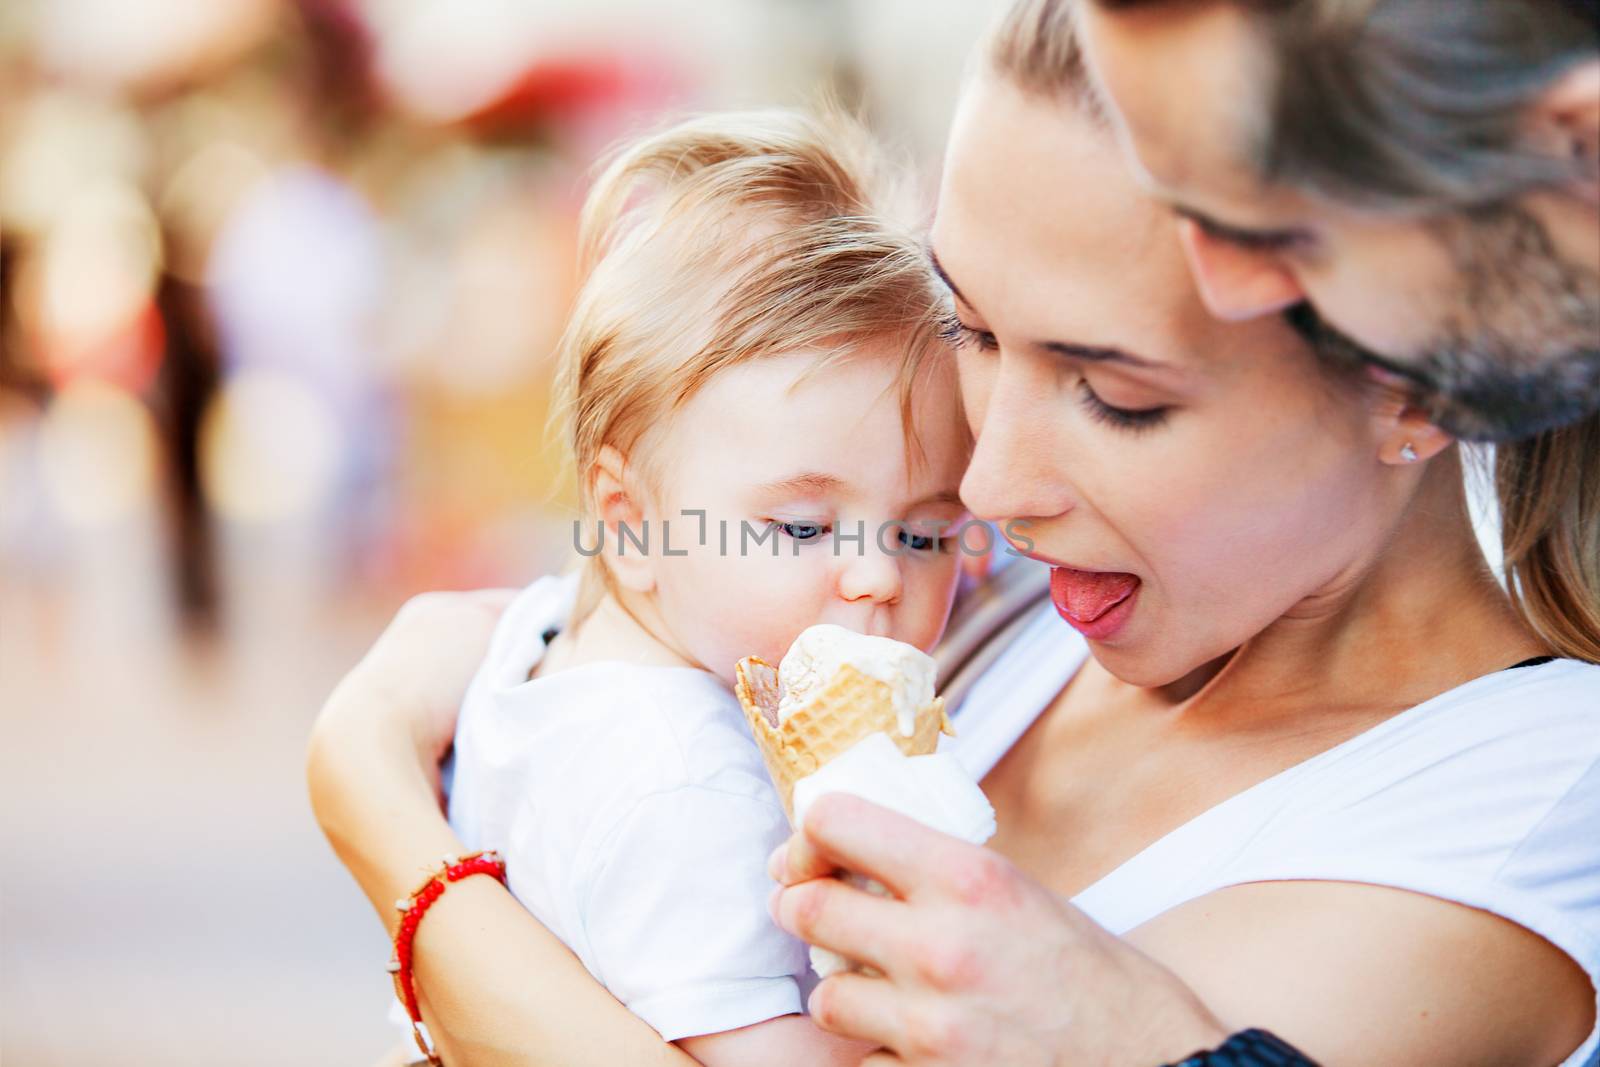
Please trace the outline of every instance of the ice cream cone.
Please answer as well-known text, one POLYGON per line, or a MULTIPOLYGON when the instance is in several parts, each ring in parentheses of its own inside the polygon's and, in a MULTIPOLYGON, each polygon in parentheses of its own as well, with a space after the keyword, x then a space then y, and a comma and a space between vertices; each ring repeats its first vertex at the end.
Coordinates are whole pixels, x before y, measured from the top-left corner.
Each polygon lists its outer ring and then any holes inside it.
POLYGON ((795 783, 874 732, 886 733, 906 756, 934 753, 940 732, 951 733, 942 698, 937 697, 916 711, 911 735, 900 732, 891 687, 846 663, 820 690, 779 722, 778 706, 783 694, 776 668, 757 657, 748 657, 737 663, 735 689, 786 813, 793 822, 792 796, 795 783))

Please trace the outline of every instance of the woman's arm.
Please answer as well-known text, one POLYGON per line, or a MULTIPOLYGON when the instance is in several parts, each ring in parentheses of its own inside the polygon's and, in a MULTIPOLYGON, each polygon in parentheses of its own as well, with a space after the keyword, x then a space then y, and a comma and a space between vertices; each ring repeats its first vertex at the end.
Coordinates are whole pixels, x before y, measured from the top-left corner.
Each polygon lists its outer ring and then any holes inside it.
POLYGON ((1595 993, 1582 969, 1566 954, 1522 926, 1483 911, 1407 890, 1347 882, 1285 881, 1234 885, 1176 907, 1129 933, 1128 941, 1172 969, 1218 1013, 1272 1030, 1332 1067, 1347 1063, 1477 1063, 1545 1065, 1563 1062, 1594 1027, 1595 993))
MULTIPOLYGON (((408 603, 365 659, 336 688, 314 726, 307 767, 313 807, 325 834, 392 934, 397 915, 393 902, 406 896, 446 855, 467 852, 445 822, 438 801, 437 762, 449 746, 456 710, 509 593, 431 594, 408 603)), ((571 953, 493 879, 478 877, 453 884, 420 925, 414 947, 414 970, 423 1013, 447 1063, 469 1063, 477 1067, 612 1063, 683 1066, 695 1063, 610 996, 571 953)))

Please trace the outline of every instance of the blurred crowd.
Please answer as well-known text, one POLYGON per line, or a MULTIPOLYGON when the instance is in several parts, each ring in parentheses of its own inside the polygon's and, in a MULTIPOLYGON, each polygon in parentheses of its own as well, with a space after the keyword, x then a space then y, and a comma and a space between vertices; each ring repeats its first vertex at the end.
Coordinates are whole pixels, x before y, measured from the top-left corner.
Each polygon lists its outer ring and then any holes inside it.
POLYGON ((7 507, 0 538, 7 564, 46 569, 65 532, 116 525, 152 508, 165 516, 170 595, 188 621, 208 624, 226 591, 218 573, 217 524, 310 530, 331 577, 409 587, 474 584, 544 564, 540 523, 566 500, 557 458, 542 430, 549 352, 573 287, 573 218, 590 165, 608 142, 667 113, 699 107, 799 101, 826 90, 892 125, 912 155, 931 156, 958 74, 960 25, 939 27, 934 5, 718 0, 697 3, 354 0, 220 0, 216 3, 43 1, 5 6, 0 163, 0 438, 7 507), (914 33, 945 38, 918 75, 866 69, 865 57, 914 33))
MULTIPOLYGON (((517 583, 561 564, 570 543, 570 491, 546 423, 550 352, 575 285, 575 215, 594 161, 617 138, 687 109, 805 102, 826 92, 860 111, 913 161, 935 164, 965 53, 992 5, 922 0, 8 0, 0 5, 0 701, 4 701, 5 883, 0 892, 0 1053, 9 1064, 111 1062, 82 1050, 114 1042, 120 1063, 350 1062, 334 1053, 298 1053, 311 1022, 280 1019, 274 1039, 242 1041, 241 1023, 206 1006, 239 1003, 246 990, 219 986, 202 955, 267 954, 232 962, 303 1011, 314 994, 283 991, 313 971, 323 990, 351 986, 378 934, 316 839, 301 798, 299 744, 318 700, 403 598, 422 589, 517 583), (263 928, 224 883, 171 895, 198 866, 184 858, 139 875, 154 849, 184 849, 247 819, 260 828, 261 871, 322 862, 312 882, 282 874, 295 910, 263 928), (161 1001, 193 1018, 189 1044, 156 1041, 148 1003, 110 1024, 151 972, 134 927, 159 930, 164 899, 172 930, 194 928, 208 908, 218 924, 190 948, 150 933, 173 957, 161 1001), (79 846, 50 872, 18 860, 67 839, 79 846), (332 901, 362 930, 356 942, 315 916, 332 901), (140 902, 140 923, 112 922, 106 899, 140 902), (98 987, 110 1016, 82 1015, 98 987), (79 1016, 98 1023, 73 1032, 59 1021, 79 1016)), ((375 1049, 372 1020, 360 1019, 332 1047, 375 1049)), ((359 971, 363 1002, 381 1005, 381 974, 359 971)), ((348 1002, 322 998, 330 1027, 348 1002)), ((258 896, 280 875, 251 875, 258 896)))

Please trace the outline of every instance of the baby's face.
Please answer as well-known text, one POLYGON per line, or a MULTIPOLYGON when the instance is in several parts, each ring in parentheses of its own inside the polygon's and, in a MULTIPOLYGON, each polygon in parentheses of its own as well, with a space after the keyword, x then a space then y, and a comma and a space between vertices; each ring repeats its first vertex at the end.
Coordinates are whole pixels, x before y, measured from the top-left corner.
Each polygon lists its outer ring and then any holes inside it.
POLYGON ((968 517, 956 494, 968 459, 968 436, 958 407, 956 378, 949 363, 934 361, 916 385, 913 417, 924 455, 911 464, 903 429, 897 380, 900 352, 884 341, 800 379, 819 359, 808 353, 762 359, 721 372, 689 401, 663 430, 654 462, 662 483, 651 508, 651 554, 660 608, 677 644, 701 664, 731 683, 735 662, 750 654, 777 663, 800 632, 815 623, 831 623, 930 649, 943 631, 958 577, 957 526, 968 517), (662 554, 658 526, 669 521, 671 558, 662 554))

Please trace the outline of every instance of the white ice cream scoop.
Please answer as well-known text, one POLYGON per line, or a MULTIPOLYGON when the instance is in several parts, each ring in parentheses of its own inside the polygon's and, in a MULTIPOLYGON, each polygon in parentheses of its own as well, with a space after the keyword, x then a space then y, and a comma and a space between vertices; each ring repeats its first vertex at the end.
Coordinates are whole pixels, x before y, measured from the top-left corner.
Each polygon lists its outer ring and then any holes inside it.
MULTIPOLYGON (((793 798, 795 825, 800 827, 817 798, 835 791, 857 795, 933 828, 975 844, 984 844, 996 831, 995 813, 983 792, 961 765, 948 753, 907 756, 882 731, 871 734, 795 784, 793 798)), ((821 978, 852 968, 851 962, 833 951, 813 946, 809 951, 813 968, 821 978)), ((881 885, 858 874, 848 874, 846 880, 870 892, 888 895, 881 885)))
POLYGON ((903 736, 913 735, 916 712, 935 698, 935 660, 915 647, 887 637, 860 634, 838 625, 817 624, 800 633, 779 665, 778 676, 784 694, 777 708, 780 723, 826 685, 846 664, 890 687, 897 726, 903 736))

